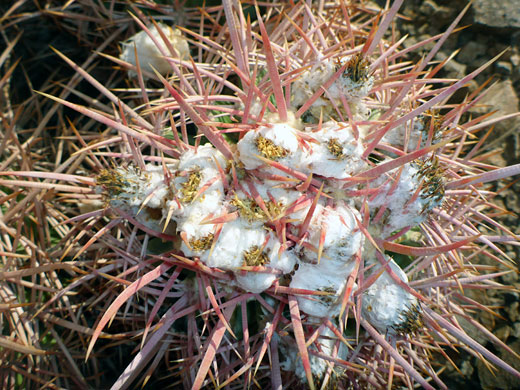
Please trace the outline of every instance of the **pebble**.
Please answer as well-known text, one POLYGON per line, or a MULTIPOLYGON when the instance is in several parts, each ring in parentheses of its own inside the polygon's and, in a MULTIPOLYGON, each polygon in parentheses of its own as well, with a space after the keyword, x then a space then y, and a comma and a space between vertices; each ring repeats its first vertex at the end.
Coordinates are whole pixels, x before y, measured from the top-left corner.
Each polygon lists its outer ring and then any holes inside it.
POLYGON ((478 58, 485 54, 487 49, 486 45, 480 42, 476 41, 471 41, 464 45, 459 53, 456 58, 459 62, 467 64, 471 64, 478 58))
POLYGON ((502 0, 498 1, 482 0, 475 0, 473 4, 473 13, 475 22, 492 28, 520 28, 520 7, 518 7, 518 0, 502 0))
POLYGON ((513 68, 511 63, 507 61, 498 61, 495 66, 496 71, 501 74, 503 75, 510 76, 512 73, 513 68))
POLYGON ((513 324, 511 336, 516 337, 514 338, 520 339, 520 322, 516 322, 513 324))
POLYGON ((520 303, 519 301, 515 301, 507 306, 505 309, 509 316, 509 319, 514 322, 520 321, 520 311, 519 309, 520 303))
POLYGON ((501 327, 494 332, 497 337, 501 340, 505 342, 509 337, 511 334, 512 328, 506 325, 501 327))

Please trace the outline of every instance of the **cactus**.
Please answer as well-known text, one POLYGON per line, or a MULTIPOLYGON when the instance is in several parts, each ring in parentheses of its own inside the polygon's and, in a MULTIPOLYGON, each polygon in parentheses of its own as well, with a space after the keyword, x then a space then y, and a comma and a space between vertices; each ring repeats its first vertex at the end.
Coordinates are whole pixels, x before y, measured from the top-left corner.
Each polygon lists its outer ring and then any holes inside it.
MULTIPOLYGON (((100 265, 96 272, 125 288, 109 290, 113 299, 95 324, 86 355, 91 356, 100 337, 109 338, 109 321, 135 321, 134 333, 142 343, 112 388, 126 388, 138 381, 145 383, 162 358, 176 361, 170 372, 184 388, 262 386, 328 386, 390 388, 393 384, 445 388, 430 357, 432 349, 461 347, 518 377, 520 373, 468 336, 459 323, 460 316, 473 322, 469 311, 480 306, 463 297, 464 289, 501 287, 491 281, 501 274, 488 272, 478 262, 477 253, 489 254, 504 264, 511 264, 496 243, 517 243, 517 238, 485 213, 496 209, 488 183, 520 173, 520 165, 498 169, 473 158, 481 146, 467 141, 499 119, 464 119, 469 108, 479 100, 476 94, 455 105, 447 99, 485 68, 486 64, 460 80, 436 79, 443 64, 434 64, 431 59, 456 26, 456 20, 421 62, 410 65, 401 41, 383 39, 403 1, 377 12, 360 4, 276 2, 258 6, 227 0, 222 5, 200 10, 199 29, 179 27, 175 30, 140 13, 134 20, 143 30, 122 43, 123 55, 111 57, 122 69, 137 96, 125 102, 60 52, 60 56, 113 103, 112 110, 103 112, 49 95, 45 95, 111 129, 110 137, 84 147, 79 153, 92 156, 94 174, 48 176, 80 186, 85 198, 100 200, 100 209, 70 218, 82 235, 91 236, 75 253, 75 258, 93 252, 95 242, 111 265, 100 265), (106 147, 111 147, 110 158, 96 156, 106 147), (108 214, 111 221, 94 231, 108 214), (477 225, 491 228, 483 234, 477 225)), ((52 301, 91 279, 84 276, 64 289, 52 301)), ((39 174, 7 171, 3 174, 26 176, 39 174)))

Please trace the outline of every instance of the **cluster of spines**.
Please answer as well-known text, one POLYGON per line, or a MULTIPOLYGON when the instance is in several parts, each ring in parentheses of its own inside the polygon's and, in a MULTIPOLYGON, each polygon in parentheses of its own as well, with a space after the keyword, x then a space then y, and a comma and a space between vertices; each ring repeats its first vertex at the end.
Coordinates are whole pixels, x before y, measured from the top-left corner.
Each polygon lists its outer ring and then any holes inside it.
POLYGON ((397 332, 404 335, 410 334, 414 334, 424 327, 423 317, 420 304, 421 303, 417 302, 410 305, 407 310, 400 311, 400 315, 402 319, 402 322, 391 327, 397 332))
POLYGON ((439 164, 439 160, 437 156, 433 155, 425 161, 421 160, 416 160, 415 163, 419 168, 417 176, 421 182, 421 198, 427 201, 426 202, 421 211, 422 214, 428 212, 434 207, 441 205, 445 194, 445 178, 444 176, 446 169, 439 164))

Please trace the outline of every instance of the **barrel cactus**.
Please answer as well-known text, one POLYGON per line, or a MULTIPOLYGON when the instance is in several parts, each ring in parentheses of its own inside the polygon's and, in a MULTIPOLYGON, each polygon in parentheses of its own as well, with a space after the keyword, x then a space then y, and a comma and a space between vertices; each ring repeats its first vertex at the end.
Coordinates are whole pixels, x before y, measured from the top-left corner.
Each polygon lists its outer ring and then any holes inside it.
MULTIPOLYGON (((467 111, 480 100, 477 92, 458 103, 449 102, 453 94, 477 76, 486 65, 459 80, 438 78, 444 64, 433 62, 434 56, 460 20, 461 14, 444 34, 414 45, 412 49, 434 45, 418 63, 408 61, 408 51, 389 31, 403 1, 395 0, 387 9, 376 9, 361 2, 268 2, 257 5, 228 0, 218 6, 199 9, 199 28, 172 27, 141 13, 133 21, 142 31, 121 43, 121 57, 111 56, 130 86, 118 96, 61 53, 61 57, 97 88, 113 106, 109 112, 48 96, 109 128, 108 136, 86 145, 78 152, 92 156, 93 174, 54 176, 83 190, 79 200, 95 206, 68 221, 89 237, 75 254, 77 259, 95 249, 111 260, 94 271, 124 289, 111 289, 113 298, 95 323, 87 354, 91 354, 100 337, 110 338, 109 321, 134 321, 133 334, 142 340, 129 365, 112 386, 125 389, 138 381, 145 382, 164 358, 177 384, 186 388, 259 386, 286 387, 390 388, 391 384, 445 388, 430 351, 461 347, 518 377, 519 373, 465 333, 461 319, 472 324, 502 348, 509 349, 474 320, 470 312, 482 306, 464 294, 467 289, 494 289, 497 275, 480 263, 482 253, 506 265, 512 264, 498 246, 519 240, 492 217, 494 192, 485 184, 520 173, 520 166, 497 168, 477 158, 481 144, 473 139, 499 119, 471 118, 467 111)), ((58 294, 65 294, 93 276, 84 276, 58 294)))

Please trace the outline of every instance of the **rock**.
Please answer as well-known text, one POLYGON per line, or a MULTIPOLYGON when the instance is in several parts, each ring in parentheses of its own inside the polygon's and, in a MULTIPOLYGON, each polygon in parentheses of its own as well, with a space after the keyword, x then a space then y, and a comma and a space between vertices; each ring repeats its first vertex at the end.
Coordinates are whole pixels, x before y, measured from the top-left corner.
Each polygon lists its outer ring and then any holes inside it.
POLYGON ((501 327, 494 332, 497 337, 501 340, 505 342, 508 339, 512 332, 512 329, 508 326, 507 325, 501 327))
POLYGON ((510 36, 510 45, 514 48, 520 48, 520 31, 515 31, 517 32, 513 32, 510 36))
POLYGON ((479 41, 475 40, 469 42, 464 45, 459 53, 456 58, 459 62, 466 64, 472 64, 478 58, 485 55, 487 49, 486 45, 479 41))
MULTIPOLYGON (((503 282, 507 284, 508 285, 512 285, 519 280, 519 276, 517 272, 510 272, 510 273, 503 275, 502 278, 503 282)), ((513 251, 512 255, 508 253, 508 256, 513 259, 517 256, 516 255, 513 251)), ((519 300, 519 298, 520 297, 516 296, 516 299, 519 300)))
POLYGON ((420 5, 419 9, 420 13, 427 16, 435 18, 435 20, 444 23, 450 22, 454 18, 453 13, 454 15, 454 7, 441 6, 431 0, 426 0, 420 5))
MULTIPOLYGON (((467 335, 479 344, 484 345, 488 340, 486 335, 482 334, 481 330, 474 325, 463 317, 457 316, 457 320, 459 324, 464 330, 467 335)), ((479 320, 487 329, 491 329, 491 328, 484 317, 483 315, 479 320)))
MULTIPOLYGON (((490 87, 485 96, 480 100, 478 105, 470 111, 474 114, 483 114, 487 112, 496 111, 489 119, 515 113, 519 111, 519 100, 510 80, 506 80, 497 83, 490 87)), ((520 119, 517 117, 496 123, 494 131, 490 136, 485 149, 490 150, 494 147, 500 146, 498 142, 508 135, 513 133, 520 125, 520 119)))
POLYGON ((511 335, 512 336, 516 338, 520 338, 520 322, 515 322, 512 329, 513 329, 511 335))
MULTIPOLYGON (((467 66, 456 61, 452 59, 444 65, 443 70, 447 73, 447 77, 459 79, 465 76, 466 72, 467 66)), ((437 53, 435 58, 441 61, 445 60, 448 56, 445 52, 441 51, 437 53)))
POLYGON ((473 375, 474 369, 474 368, 470 361, 466 360, 462 362, 460 366, 460 370, 464 377, 469 378, 473 375))
POLYGON ((509 318, 512 322, 516 322, 520 320, 520 312, 519 310, 520 302, 516 301, 517 302, 513 302, 506 307, 505 310, 508 314, 509 318))
POLYGON ((488 0, 476 0, 473 4, 473 12, 474 22, 494 28, 520 28, 520 8, 518 4, 518 0, 496 0, 492 1, 488 0))
POLYGON ((510 76, 512 73, 513 67, 511 63, 507 61, 498 61, 495 66, 496 71, 501 74, 506 76, 510 76))
POLYGON ((520 55, 518 54, 513 54, 510 59, 511 62, 514 67, 519 67, 520 65, 520 55))
MULTIPOLYGON (((487 390, 503 389, 505 390, 520 389, 520 379, 508 373, 501 369, 497 372, 491 372, 489 368, 480 360, 477 363, 478 374, 482 389, 487 390)), ((513 355, 506 351, 500 350, 499 357, 507 363, 516 369, 520 369, 520 360, 513 355)), ((508 345, 513 350, 518 351, 520 347, 520 339, 508 345)))

